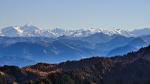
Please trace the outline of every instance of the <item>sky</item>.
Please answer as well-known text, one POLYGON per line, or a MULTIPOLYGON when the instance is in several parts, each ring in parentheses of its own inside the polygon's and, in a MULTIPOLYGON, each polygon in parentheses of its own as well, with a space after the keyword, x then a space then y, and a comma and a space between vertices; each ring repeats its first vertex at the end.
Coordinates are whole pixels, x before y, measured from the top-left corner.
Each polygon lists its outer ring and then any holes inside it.
POLYGON ((114 27, 116 28, 127 29, 132 29, 150 27, 150 0, 0 0, 0 28, 3 28, 8 26, 23 25, 28 24, 38 26, 38 27, 46 29, 51 28, 61 28, 70 29, 93 28, 99 28, 110 29, 114 27))

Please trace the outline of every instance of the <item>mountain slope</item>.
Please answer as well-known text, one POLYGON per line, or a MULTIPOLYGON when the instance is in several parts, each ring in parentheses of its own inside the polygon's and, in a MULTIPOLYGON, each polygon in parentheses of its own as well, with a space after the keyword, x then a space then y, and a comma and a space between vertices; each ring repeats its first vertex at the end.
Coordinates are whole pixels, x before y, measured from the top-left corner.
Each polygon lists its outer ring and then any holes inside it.
MULTIPOLYGON (((35 84, 39 83, 48 84, 91 84, 117 84, 149 84, 150 82, 150 72, 149 74, 150 68, 150 46, 143 48, 136 52, 129 53, 126 55, 119 57, 110 57, 112 58, 104 57, 95 57, 84 59, 82 59, 78 61, 70 61, 64 62, 57 64, 53 64, 39 63, 35 65, 28 66, 21 68, 20 68, 13 66, 6 66, 0 67, 0 80, 4 80, 2 79, 4 78, 10 82, 10 83, 15 82, 26 84, 35 84)), ((0 83, 4 83, 4 81, 0 81, 0 83)))
POLYGON ((142 47, 148 46, 150 44, 148 43, 141 38, 133 38, 133 39, 126 44, 126 45, 119 47, 115 48, 111 50, 110 51, 107 55, 110 56, 120 55, 127 54, 127 53, 132 51, 136 51, 142 47))

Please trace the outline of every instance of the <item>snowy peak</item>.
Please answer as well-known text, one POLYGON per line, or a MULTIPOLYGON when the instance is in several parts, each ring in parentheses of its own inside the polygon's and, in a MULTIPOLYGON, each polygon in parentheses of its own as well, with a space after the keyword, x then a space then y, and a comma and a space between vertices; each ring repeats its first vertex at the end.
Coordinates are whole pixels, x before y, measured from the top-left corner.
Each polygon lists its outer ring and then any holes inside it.
POLYGON ((17 33, 23 33, 23 29, 22 31, 19 26, 15 26, 14 28, 17 33))
POLYGON ((41 29, 37 27, 32 25, 25 25, 21 27, 22 32, 23 30, 23 35, 26 36, 40 36, 40 35, 42 31, 43 30, 39 30, 41 29))
POLYGON ((94 33, 97 32, 103 32, 103 30, 99 28, 91 28, 87 30, 94 33))
POLYGON ((91 28, 89 29, 85 29, 77 30, 73 32, 72 36, 77 37, 81 37, 82 36, 83 37, 91 35, 97 33, 103 33, 107 35, 112 35, 117 34, 129 37, 134 35, 130 34, 130 32, 124 30, 113 28, 115 29, 109 30, 105 30, 98 28, 91 28))
POLYGON ((19 36, 26 37, 31 37, 44 36, 48 36, 49 37, 54 35, 50 34, 52 33, 47 31, 42 30, 39 28, 35 26, 31 25, 26 25, 22 26, 12 26, 4 28, 1 30, 1 34, 2 36, 17 37, 21 37, 19 36))
POLYGON ((21 36, 23 32, 20 28, 19 26, 9 26, 11 27, 7 27, 1 30, 1 34, 4 36, 11 36, 9 37, 17 36, 15 37, 20 36, 21 36))
POLYGON ((55 28, 51 30, 48 32, 52 32, 54 34, 58 37, 58 36, 67 35, 67 31, 60 28, 55 28))
POLYGON ((37 27, 32 25, 25 25, 21 27, 21 31, 22 30, 25 32, 32 33, 36 32, 41 31, 40 28, 37 27))
POLYGON ((117 34, 129 37, 132 36, 134 36, 128 31, 122 30, 117 28, 113 28, 110 32, 112 34, 117 34))

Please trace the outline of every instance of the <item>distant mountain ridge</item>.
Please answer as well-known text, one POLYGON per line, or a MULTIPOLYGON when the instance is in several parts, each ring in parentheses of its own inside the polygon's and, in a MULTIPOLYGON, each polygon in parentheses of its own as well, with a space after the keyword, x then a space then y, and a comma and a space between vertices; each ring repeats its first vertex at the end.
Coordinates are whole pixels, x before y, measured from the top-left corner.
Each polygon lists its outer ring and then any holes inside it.
POLYGON ((0 56, 1 60, 0 61, 6 61, 0 64, 1 65, 10 64, 15 65, 22 66, 39 62, 56 63, 61 62, 67 60, 72 60, 90 57, 93 56, 109 56, 122 55, 132 51, 135 51, 150 44, 149 41, 145 41, 143 38, 127 37, 116 35, 111 36, 101 33, 97 33, 87 37, 72 37, 64 36, 57 38, 37 37, 0 37, 0 56), (20 61, 21 58, 22 62, 21 63, 17 63, 20 61), (11 60, 8 59, 13 59, 11 60))
POLYGON ((38 36, 46 37, 50 37, 52 38, 61 36, 65 35, 66 36, 79 37, 83 37, 91 35, 97 33, 103 33, 108 35, 112 35, 117 34, 130 37, 130 36, 134 36, 135 34, 133 31, 131 34, 131 32, 123 30, 116 28, 108 30, 106 30, 98 28, 83 29, 73 30, 65 30, 58 28, 53 29, 49 30, 47 30, 40 28, 37 27, 32 25, 25 25, 23 26, 11 26, 1 29, 1 33, 0 35, 2 36, 17 37, 40 37, 38 36))

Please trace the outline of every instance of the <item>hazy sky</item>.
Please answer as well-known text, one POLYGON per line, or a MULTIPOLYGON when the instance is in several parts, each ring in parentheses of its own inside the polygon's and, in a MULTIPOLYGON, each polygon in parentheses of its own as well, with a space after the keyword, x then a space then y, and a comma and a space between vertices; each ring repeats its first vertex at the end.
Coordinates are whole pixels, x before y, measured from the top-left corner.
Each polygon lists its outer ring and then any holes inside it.
POLYGON ((115 27, 127 29, 136 28, 150 27, 150 0, 0 0, 0 28, 1 28, 12 25, 19 25, 30 24, 38 26, 42 28, 56 28, 56 27, 69 29, 69 28, 73 29, 78 28, 88 28, 93 27, 110 28, 115 27))

